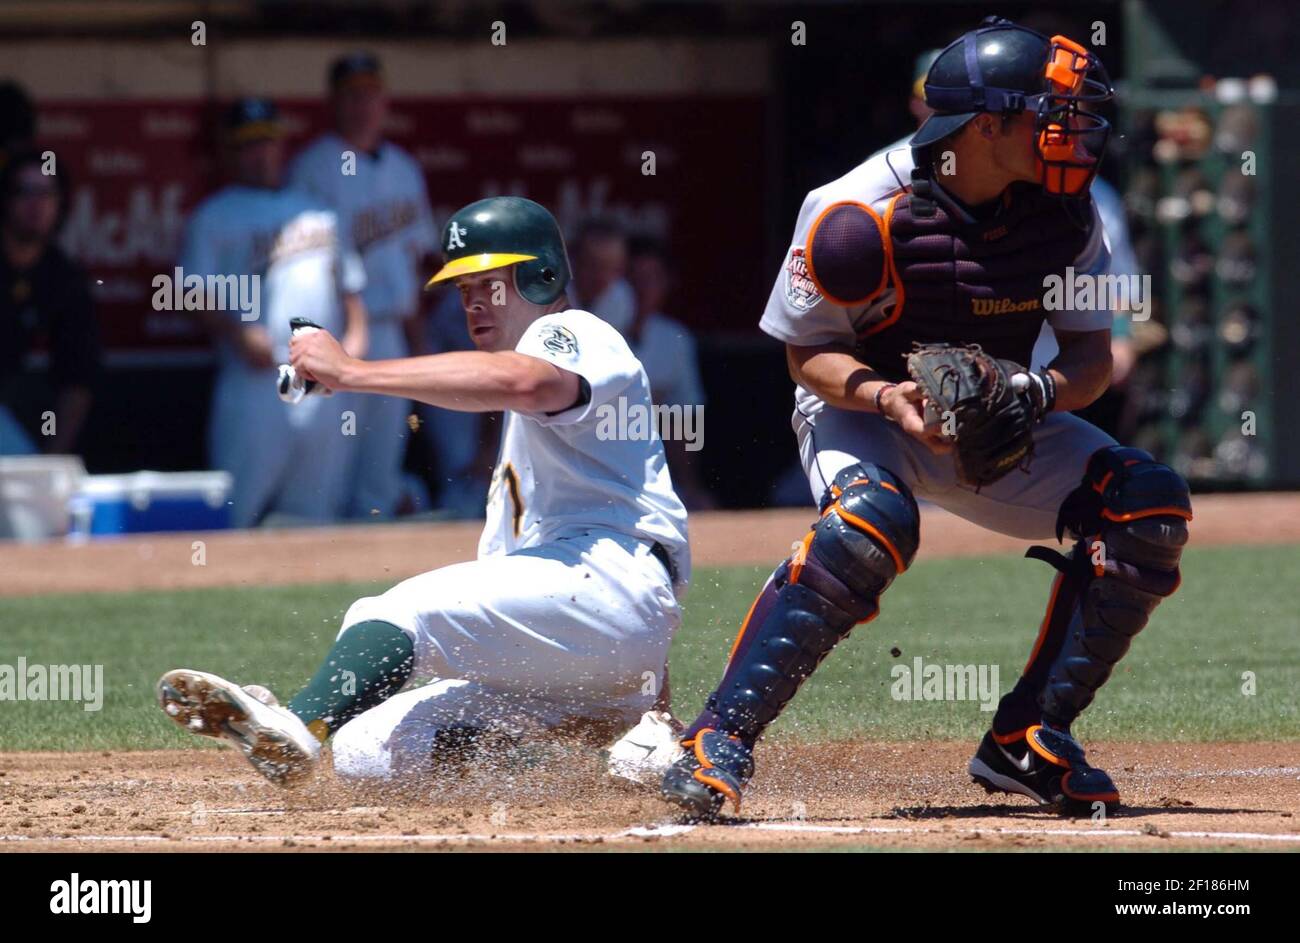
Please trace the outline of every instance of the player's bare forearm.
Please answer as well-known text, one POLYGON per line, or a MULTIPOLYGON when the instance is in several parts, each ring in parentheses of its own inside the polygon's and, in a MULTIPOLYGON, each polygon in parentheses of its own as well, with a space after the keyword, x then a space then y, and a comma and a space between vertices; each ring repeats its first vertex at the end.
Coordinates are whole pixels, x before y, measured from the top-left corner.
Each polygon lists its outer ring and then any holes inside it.
POLYGON ((1084 408, 1097 399, 1107 388, 1110 382, 1112 369, 1111 338, 1109 329, 1086 332, 1055 331, 1061 351, 1048 367, 1056 382, 1056 411, 1068 412, 1084 408))
POLYGON ((840 408, 875 413, 875 396, 877 391, 888 383, 878 373, 858 360, 849 347, 836 344, 804 346, 788 344, 786 349, 788 367, 792 379, 830 405, 840 408))
POLYGON ((403 397, 445 408, 474 412, 490 412, 506 410, 534 413, 562 411, 573 405, 579 397, 578 376, 540 359, 512 351, 495 352, 463 351, 384 361, 353 361, 343 369, 338 389, 403 397))

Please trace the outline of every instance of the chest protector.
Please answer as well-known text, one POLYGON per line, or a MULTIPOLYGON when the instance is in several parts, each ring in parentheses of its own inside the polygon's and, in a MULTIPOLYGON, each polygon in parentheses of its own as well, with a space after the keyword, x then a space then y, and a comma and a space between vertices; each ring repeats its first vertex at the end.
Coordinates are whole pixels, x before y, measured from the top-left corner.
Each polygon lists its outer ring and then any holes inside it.
POLYGON ((1063 278, 1085 247, 1090 233, 1076 224, 1059 200, 1048 196, 1035 187, 1012 188, 1005 211, 991 219, 967 222, 955 218, 941 205, 935 205, 933 214, 913 213, 913 194, 906 192, 894 197, 884 217, 886 256, 896 301, 884 321, 867 326, 859 336, 858 357, 894 383, 907 379, 904 359, 916 343, 979 344, 992 356, 1029 366, 1033 348, 1048 312, 1044 309, 1045 277, 1054 274, 1063 278))

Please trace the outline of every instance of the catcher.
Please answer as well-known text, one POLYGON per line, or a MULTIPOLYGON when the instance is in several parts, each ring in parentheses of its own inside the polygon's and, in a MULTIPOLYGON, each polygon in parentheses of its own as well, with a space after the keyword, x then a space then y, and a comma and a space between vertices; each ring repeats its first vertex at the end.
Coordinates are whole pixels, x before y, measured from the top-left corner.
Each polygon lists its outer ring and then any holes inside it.
POLYGON ((1098 57, 1066 37, 1044 35, 992 17, 943 50, 925 79, 926 101, 935 111, 905 147, 883 151, 806 197, 785 265, 760 324, 784 343, 797 397, 793 425, 820 518, 764 586, 740 629, 723 676, 700 716, 682 735, 683 754, 664 777, 661 793, 696 817, 713 816, 729 799, 737 808, 753 767, 754 744, 839 640, 878 614, 880 594, 911 564, 920 540, 916 495, 991 530, 1027 539, 1073 536, 1068 556, 1041 546, 1028 552, 1058 569, 1044 619, 1021 678, 1004 698, 968 769, 978 784, 1074 812, 1117 807, 1120 796, 1108 773, 1090 765, 1071 729, 1161 600, 1174 591, 1191 513, 1187 485, 1174 471, 1070 414, 1098 398, 1109 382, 1111 310, 1083 310, 1045 291, 1072 266, 1077 280, 1104 272, 1109 253, 1088 193, 1110 126, 1090 109, 1113 95, 1098 57), (1042 373, 1024 368, 1045 317, 1059 337, 1060 354, 1042 373))

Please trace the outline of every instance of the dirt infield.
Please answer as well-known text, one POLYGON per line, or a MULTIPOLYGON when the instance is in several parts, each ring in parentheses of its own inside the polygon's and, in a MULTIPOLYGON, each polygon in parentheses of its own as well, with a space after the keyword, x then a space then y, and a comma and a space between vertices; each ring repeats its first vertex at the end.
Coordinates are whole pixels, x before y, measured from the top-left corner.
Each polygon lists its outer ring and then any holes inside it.
MULTIPOLYGON (((283 791, 264 782, 233 751, 204 749, 130 753, 21 753, 0 755, 0 850, 398 850, 473 849, 692 850, 723 849, 799 850, 840 846, 974 850, 1093 848, 1172 850, 1194 847, 1300 850, 1300 743, 1089 743, 1089 757, 1113 773, 1125 795, 1126 809, 1106 822, 1067 820, 1015 797, 986 797, 964 772, 973 742, 793 744, 777 741, 762 748, 760 769, 741 819, 726 825, 686 826, 650 792, 608 781, 594 751, 534 744, 528 753, 474 763, 412 788, 358 791, 325 774, 308 786, 283 791)), ((36 593, 281 584, 343 580, 388 582, 473 555, 479 525, 401 525, 295 531, 146 536, 84 545, 0 546, 0 596, 36 593), (194 564, 195 540, 203 541, 207 565, 194 564)), ((810 521, 807 510, 693 516, 691 545, 700 565, 771 564, 810 521)), ((1300 542, 1300 499, 1290 494, 1200 497, 1192 532, 1194 545, 1300 542)), ((995 536, 935 509, 925 509, 922 556, 1021 552, 1026 542, 995 536)))
MULTIPOLYGON (((392 582, 474 556, 481 527, 478 522, 375 525, 311 529, 143 535, 81 543, 56 542, 34 545, 0 544, 0 596, 32 594, 350 581, 392 582)), ((806 530, 813 513, 796 509, 692 514, 690 527, 693 559, 697 566, 773 565, 806 530)), ((1195 499, 1192 545, 1300 543, 1300 494, 1203 495, 1195 499)), ((1022 552, 1029 542, 995 534, 931 506, 924 508, 920 558, 1022 552)))
POLYGON ((232 751, 205 750, 117 754, 13 754, 5 757, 0 782, 0 850, 296 850, 579 849, 802 850, 837 846, 977 850, 1096 848, 1172 850, 1194 847, 1300 850, 1300 744, 1093 744, 1089 755, 1115 772, 1129 806, 1105 822, 1065 819, 1016 797, 987 797, 964 773, 972 744, 947 742, 908 744, 855 742, 816 746, 770 745, 741 817, 728 825, 686 826, 650 792, 605 780, 593 754, 560 751, 482 765, 399 791, 356 791, 329 777, 289 791, 266 784, 232 751))

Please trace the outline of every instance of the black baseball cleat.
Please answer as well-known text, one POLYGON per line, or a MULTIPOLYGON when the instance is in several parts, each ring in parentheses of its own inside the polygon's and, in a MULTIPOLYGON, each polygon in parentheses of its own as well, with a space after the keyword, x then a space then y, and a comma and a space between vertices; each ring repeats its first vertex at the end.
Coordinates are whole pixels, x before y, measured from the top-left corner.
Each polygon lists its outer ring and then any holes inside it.
POLYGON ((661 783, 661 796, 667 801, 685 810, 691 820, 704 821, 716 819, 726 801, 731 800, 735 812, 739 812, 742 792, 754 772, 752 749, 736 738, 710 728, 703 729, 691 740, 683 741, 684 754, 670 766, 661 783))
POLYGON ((1088 764, 1082 746, 1068 734, 1040 724, 1011 735, 995 735, 992 730, 986 733, 968 768, 973 780, 991 793, 1000 792, 1024 795, 1043 805, 1057 805, 1063 813, 1076 816, 1093 816, 1101 802, 1107 816, 1119 809, 1120 799, 1117 789, 1107 773, 1088 764))

